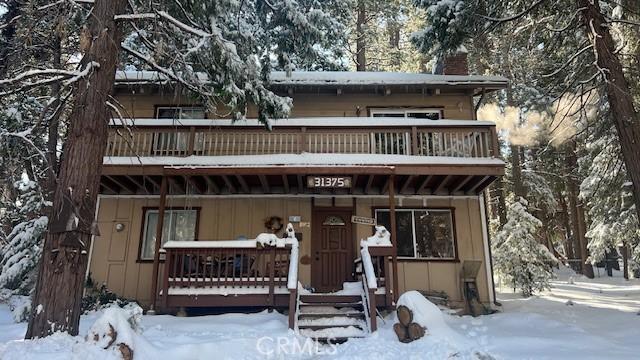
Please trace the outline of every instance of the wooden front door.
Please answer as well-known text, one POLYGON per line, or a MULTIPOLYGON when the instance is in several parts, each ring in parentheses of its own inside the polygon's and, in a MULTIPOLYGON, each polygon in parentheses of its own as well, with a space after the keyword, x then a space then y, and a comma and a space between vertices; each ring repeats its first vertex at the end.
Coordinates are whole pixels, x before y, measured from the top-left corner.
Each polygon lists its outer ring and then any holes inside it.
POLYGON ((313 214, 311 247, 312 253, 311 276, 311 286, 318 292, 331 292, 342 289, 343 282, 352 280, 353 259, 353 242, 351 218, 352 209, 336 208, 325 209, 315 208, 313 214))

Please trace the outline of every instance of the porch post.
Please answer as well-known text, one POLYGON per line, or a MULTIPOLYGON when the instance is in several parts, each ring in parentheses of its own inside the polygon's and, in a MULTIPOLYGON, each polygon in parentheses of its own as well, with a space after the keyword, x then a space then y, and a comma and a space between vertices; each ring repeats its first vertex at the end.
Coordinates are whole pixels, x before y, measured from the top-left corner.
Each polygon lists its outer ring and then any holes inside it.
MULTIPOLYGON (((167 179, 165 175, 162 178, 160 190, 160 201, 158 213, 158 217, 156 231, 156 238, 154 250, 154 257, 151 288, 151 305, 149 311, 155 313, 157 297, 158 295, 158 282, 160 249, 162 242, 164 216, 167 191, 167 179)), ((162 295, 166 297, 167 293, 162 295)))
POLYGON ((390 175, 388 192, 389 196, 390 223, 393 242, 393 253, 392 257, 393 271, 393 302, 395 303, 399 297, 398 290, 398 282, 397 259, 397 249, 398 247, 396 233, 396 223, 395 200, 395 173, 390 175))

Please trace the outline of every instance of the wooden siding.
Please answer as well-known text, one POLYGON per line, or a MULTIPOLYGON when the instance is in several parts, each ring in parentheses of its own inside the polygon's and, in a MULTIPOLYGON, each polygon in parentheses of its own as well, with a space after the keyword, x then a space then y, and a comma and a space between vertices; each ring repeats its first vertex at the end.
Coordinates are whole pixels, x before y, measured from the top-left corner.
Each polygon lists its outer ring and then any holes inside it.
MULTIPOLYGON (((471 96, 466 94, 454 94, 438 95, 393 93, 389 95, 363 94, 345 94, 341 95, 329 94, 295 94, 291 95, 294 104, 290 117, 338 117, 347 116, 351 117, 360 116, 367 117, 369 108, 400 107, 430 107, 443 110, 445 119, 475 119, 471 96)), ((134 95, 120 94, 116 97, 126 110, 125 115, 134 118, 154 118, 156 106, 194 105, 193 100, 169 94, 157 93, 159 94, 140 94, 134 95)), ((254 108, 250 108, 247 118, 256 118, 257 114, 254 108)), ((221 117, 214 114, 207 114, 207 118, 217 118, 221 117)))
MULTIPOLYGON (((121 296, 138 300, 146 305, 150 302, 150 293, 152 266, 151 262, 138 262, 138 255, 143 222, 143 208, 157 206, 158 199, 102 197, 100 201, 98 220, 101 236, 94 240, 90 269, 93 280, 98 284, 106 283, 107 287, 121 296), (117 222, 126 226, 120 233, 115 230, 117 222)), ((201 207, 198 239, 206 240, 234 239, 241 235, 251 238, 264 231, 264 219, 271 216, 280 216, 286 221, 290 215, 301 215, 303 224, 311 222, 312 201, 310 197, 268 198, 210 198, 168 199, 167 207, 201 207)), ((463 260, 485 260, 479 203, 477 198, 466 198, 444 197, 440 198, 428 198, 426 207, 454 207, 459 258, 461 262, 444 262, 413 260, 399 260, 398 264, 400 293, 413 289, 446 291, 455 304, 462 300, 458 275, 463 260)), ((310 283, 311 227, 295 224, 296 230, 301 233, 299 280, 306 285, 310 283)), ((385 207, 389 204, 385 198, 357 198, 355 214, 361 216, 372 216, 372 207, 385 207)), ((490 300, 485 268, 480 271, 478 282, 481 300, 486 303, 490 300)), ((358 251, 359 239, 371 236, 371 226, 354 225, 354 250, 358 251)), ((398 206, 423 208, 423 201, 419 199, 403 199, 398 206)), ((352 199, 336 198, 335 206, 349 207, 353 205, 352 199)), ((331 199, 323 198, 314 200, 315 206, 333 206, 331 199)))

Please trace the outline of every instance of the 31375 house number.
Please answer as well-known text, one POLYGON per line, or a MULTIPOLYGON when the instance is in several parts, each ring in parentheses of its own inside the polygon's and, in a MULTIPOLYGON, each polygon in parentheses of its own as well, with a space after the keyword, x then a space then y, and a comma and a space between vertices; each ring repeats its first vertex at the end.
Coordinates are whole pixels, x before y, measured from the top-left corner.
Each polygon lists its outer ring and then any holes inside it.
POLYGON ((350 188, 352 181, 351 177, 335 176, 307 176, 307 187, 312 188, 350 188))

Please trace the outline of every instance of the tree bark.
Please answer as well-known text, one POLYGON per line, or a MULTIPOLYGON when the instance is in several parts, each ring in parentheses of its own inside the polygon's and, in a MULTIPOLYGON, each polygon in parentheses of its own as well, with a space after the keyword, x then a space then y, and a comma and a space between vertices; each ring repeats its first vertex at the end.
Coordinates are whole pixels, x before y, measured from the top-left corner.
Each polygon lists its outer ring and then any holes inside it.
POLYGON ((565 197, 560 191, 557 196, 561 210, 560 217, 561 215, 561 222, 565 231, 565 253, 568 260, 575 259, 576 255, 575 247, 575 243, 573 235, 571 231, 571 227, 569 217, 569 211, 565 197))
POLYGON ((67 140, 65 144, 58 182, 54 195, 52 214, 47 231, 36 289, 33 299, 33 309, 25 338, 43 337, 57 331, 67 332, 72 335, 77 335, 81 308, 81 303, 87 260, 87 248, 90 243, 103 159, 107 138, 107 128, 110 112, 105 104, 113 86, 121 39, 121 35, 114 21, 114 15, 122 13, 126 7, 126 0, 96 0, 89 21, 88 29, 91 43, 81 62, 82 67, 96 61, 100 66, 77 83, 74 103, 71 114, 67 140), (77 227, 71 225, 67 220, 75 220, 77 227))
POLYGON ((640 156, 638 156, 638 150, 640 146, 640 117, 636 111, 629 85, 624 75, 622 65, 616 51, 616 45, 609 31, 610 25, 606 20, 600 9, 599 1, 587 0, 577 0, 578 8, 585 8, 582 12, 582 19, 586 33, 593 43, 598 66, 606 80, 605 87, 610 108, 619 139, 626 168, 633 185, 633 191, 637 214, 640 219, 640 156))
POLYGON ((566 161, 568 177, 567 178, 567 187, 569 199, 569 206, 571 211, 572 227, 573 232, 576 243, 576 255, 580 255, 580 268, 582 274, 590 278, 594 278, 593 268, 591 264, 587 263, 588 255, 588 251, 586 235, 586 229, 584 209, 578 198, 578 182, 573 174, 577 169, 576 142, 571 140, 571 147, 567 149, 565 161, 566 161))
POLYGON ((365 32, 366 22, 366 6, 364 0, 358 0, 357 5, 356 33, 356 71, 366 71, 366 36, 365 32))
POLYGON ((510 145, 511 156, 510 154, 512 169, 512 173, 513 189, 516 201, 521 197, 526 198, 526 193, 523 182, 522 178, 521 157, 520 146, 514 145, 510 145))

